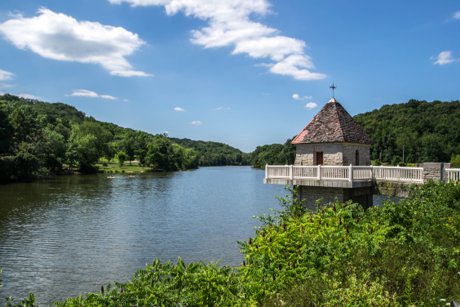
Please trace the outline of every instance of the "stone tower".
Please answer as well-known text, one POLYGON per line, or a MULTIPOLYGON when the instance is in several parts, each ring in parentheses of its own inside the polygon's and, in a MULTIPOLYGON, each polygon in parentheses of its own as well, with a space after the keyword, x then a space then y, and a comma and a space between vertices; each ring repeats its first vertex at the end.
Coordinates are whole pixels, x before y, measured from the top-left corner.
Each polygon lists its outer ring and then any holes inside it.
MULTIPOLYGON (((360 125, 355 121, 339 102, 333 98, 323 107, 300 133, 296 136, 292 142, 296 147, 295 165, 314 166, 314 165, 331 166, 370 165, 370 148, 371 140, 360 125)), ((317 199, 324 203, 336 200, 343 201, 352 200, 361 204, 365 207, 372 205, 372 189, 370 185, 349 188, 325 186, 320 182, 314 187, 310 182, 305 185, 298 184, 298 190, 300 199, 305 203, 307 207, 314 208, 317 199)))

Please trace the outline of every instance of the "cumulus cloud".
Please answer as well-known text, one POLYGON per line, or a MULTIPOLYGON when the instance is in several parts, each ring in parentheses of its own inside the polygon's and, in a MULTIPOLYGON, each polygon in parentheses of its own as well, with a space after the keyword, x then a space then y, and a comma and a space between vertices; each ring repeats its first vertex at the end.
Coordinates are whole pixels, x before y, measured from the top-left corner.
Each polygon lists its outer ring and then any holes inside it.
POLYGON ((443 51, 439 53, 437 57, 434 58, 434 64, 439 65, 444 65, 452 63, 456 61, 458 61, 458 59, 453 58, 452 53, 451 51, 443 51))
POLYGON ((175 107, 174 110, 176 112, 185 112, 185 109, 181 107, 175 107))
POLYGON ((305 106, 305 108, 310 110, 316 108, 318 106, 317 103, 313 102, 308 102, 305 106))
POLYGON ((61 13, 57 13, 45 8, 40 8, 37 16, 28 18, 18 15, 0 24, 0 34, 19 49, 31 51, 45 58, 54 60, 96 64, 100 65, 112 75, 123 77, 141 77, 150 76, 146 72, 135 70, 126 58, 140 48, 144 43, 137 35, 121 27, 108 26, 95 22, 77 20, 70 16, 61 13))
POLYGON ((118 98, 114 96, 110 95, 103 94, 99 94, 93 91, 84 89, 76 89, 78 90, 74 90, 69 96, 76 97, 96 98, 97 98, 109 100, 117 100, 118 98))
POLYGON ((200 126, 204 123, 203 122, 199 120, 195 120, 191 122, 191 125, 196 126, 200 126))
POLYGON ((15 75, 13 73, 0 69, 0 81, 8 81, 12 79, 15 75))
POLYGON ((312 99, 312 96, 301 96, 301 95, 297 93, 293 93, 295 94, 292 94, 292 99, 299 101, 312 99))
POLYGON ((264 16, 270 12, 270 5, 268 0, 173 0, 107 0, 111 3, 116 4, 127 3, 133 6, 163 6, 169 16, 182 12, 187 16, 191 16, 206 21, 207 25, 200 29, 192 31, 191 41, 206 48, 233 47, 232 54, 244 54, 257 59, 267 59, 272 62, 264 65, 268 67, 271 73, 289 76, 299 80, 313 80, 324 79, 326 75, 311 71, 315 68, 310 57, 305 52, 306 44, 301 40, 282 35, 279 30, 267 26, 251 19, 255 16, 264 16))

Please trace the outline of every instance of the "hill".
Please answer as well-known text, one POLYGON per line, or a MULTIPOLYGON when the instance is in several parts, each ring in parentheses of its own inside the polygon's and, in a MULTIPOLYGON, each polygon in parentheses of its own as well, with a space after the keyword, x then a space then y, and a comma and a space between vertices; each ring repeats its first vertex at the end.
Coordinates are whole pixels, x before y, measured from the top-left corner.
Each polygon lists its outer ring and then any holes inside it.
POLYGON ((64 103, 50 103, 17 97, 9 94, 0 95, 0 182, 32 179, 77 170, 81 172, 97 172, 96 163, 102 159, 116 161, 122 164, 126 161, 135 161, 140 165, 157 171, 171 171, 195 168, 201 165, 236 165, 247 164, 246 154, 237 149, 221 143, 173 139, 161 134, 156 135, 118 126, 112 123, 101 122, 64 103))
POLYGON ((410 100, 406 103, 389 105, 384 105, 379 109, 357 115, 353 118, 361 124, 372 140, 371 159, 379 163, 389 163, 393 164, 431 162, 447 162, 460 153, 460 101, 447 102, 435 101, 431 102, 415 100, 410 100))
POLYGON ((249 165, 249 154, 244 153, 240 150, 229 145, 217 142, 210 141, 192 140, 186 138, 182 139, 176 138, 171 138, 172 141, 184 147, 193 149, 198 153, 199 159, 199 166, 213 166, 236 165, 249 165))
POLYGON ((291 144, 292 139, 288 139, 284 144, 274 144, 268 145, 258 146, 255 151, 251 153, 250 161, 252 166, 256 168, 264 168, 266 164, 278 165, 293 164, 295 157, 295 146, 291 144))

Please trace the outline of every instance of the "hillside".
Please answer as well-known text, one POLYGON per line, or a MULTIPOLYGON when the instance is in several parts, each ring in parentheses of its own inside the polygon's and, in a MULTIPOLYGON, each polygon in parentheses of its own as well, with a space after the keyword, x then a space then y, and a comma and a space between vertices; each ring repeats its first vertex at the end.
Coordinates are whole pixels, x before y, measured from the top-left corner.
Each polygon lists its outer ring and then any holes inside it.
POLYGON ((266 164, 278 165, 293 164, 295 159, 295 146, 291 144, 292 139, 287 139, 284 144, 272 144, 268 145, 258 146, 255 151, 251 153, 251 165, 256 168, 264 168, 266 164))
POLYGON ((116 161, 122 165, 126 161, 134 161, 141 166, 158 171, 170 171, 190 169, 203 165, 238 165, 247 164, 247 156, 239 150, 221 143, 175 139, 171 139, 162 134, 154 135, 144 132, 118 126, 112 123, 101 122, 64 103, 50 103, 17 97, 9 94, 0 95, 0 182, 32 179, 77 170, 81 172, 97 172, 96 163, 100 161, 116 161))
POLYGON ((357 115, 353 118, 363 126, 365 130, 371 138, 373 143, 371 149, 371 159, 379 163, 390 163, 394 165, 403 163, 440 162, 449 162, 453 156, 460 154, 460 101, 447 102, 435 101, 431 102, 414 100, 410 100, 406 103, 389 105, 384 105, 379 109, 357 115))
POLYGON ((209 141, 200 141, 191 140, 186 138, 182 139, 176 138, 171 138, 172 141, 184 147, 193 149, 198 153, 199 157, 199 166, 212 166, 235 165, 249 165, 249 154, 244 153, 240 150, 229 145, 217 142, 209 141))

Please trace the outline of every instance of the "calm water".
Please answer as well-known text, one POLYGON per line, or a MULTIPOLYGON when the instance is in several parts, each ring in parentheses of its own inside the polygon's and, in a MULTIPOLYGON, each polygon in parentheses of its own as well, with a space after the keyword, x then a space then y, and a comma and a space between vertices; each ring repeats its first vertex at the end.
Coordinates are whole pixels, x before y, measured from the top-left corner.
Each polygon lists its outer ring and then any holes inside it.
POLYGON ((3 269, 2 279, 4 288, 0 288, 0 305, 4 305, 4 297, 10 295, 20 299, 32 291, 37 297, 39 302, 43 304, 91 291, 98 291, 101 285, 113 281, 125 281, 130 278, 137 268, 142 268, 156 257, 166 260, 175 260, 179 255, 186 261, 207 260, 212 261, 221 260, 222 264, 238 265, 242 260, 236 241, 246 239, 254 234, 254 227, 257 223, 252 216, 270 212, 269 208, 279 208, 275 195, 285 195, 283 186, 263 185, 263 171, 252 169, 248 167, 215 167, 186 172, 144 175, 133 178, 121 176, 111 179, 104 175, 62 177, 51 181, 0 186, 0 265, 3 269))

